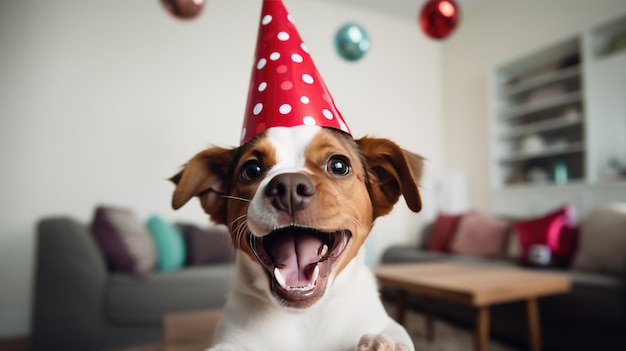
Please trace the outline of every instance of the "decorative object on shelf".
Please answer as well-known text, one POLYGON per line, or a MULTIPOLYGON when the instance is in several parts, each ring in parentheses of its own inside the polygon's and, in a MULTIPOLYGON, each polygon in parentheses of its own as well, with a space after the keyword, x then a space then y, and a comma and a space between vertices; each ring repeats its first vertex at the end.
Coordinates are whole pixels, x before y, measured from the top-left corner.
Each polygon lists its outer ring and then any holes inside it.
POLYGON ((161 0, 161 2, 169 13, 173 16, 179 19, 186 20, 194 19, 199 15, 203 8, 205 0, 161 0))
POLYGON ((520 170, 517 169, 513 171, 506 177, 505 182, 506 184, 511 185, 517 184, 521 184, 525 183, 525 177, 524 173, 520 170))
POLYGON ((567 91, 564 85, 560 84, 556 84, 542 88, 538 88, 529 94, 527 99, 528 103, 534 103, 551 99, 565 94, 567 91))
POLYGON ((360 24, 350 23, 341 27, 336 34, 334 40, 335 49, 339 56, 348 61, 356 61, 361 59, 368 51, 370 47, 370 42, 367 34, 360 24))
POLYGON ((565 136, 557 136, 549 138, 545 143, 547 149, 548 148, 553 151, 558 150, 563 150, 567 149, 570 144, 565 136))
POLYGON ((526 154, 538 153, 543 151, 545 148, 545 143, 543 139, 539 135, 535 134, 531 134, 522 139, 520 147, 520 151, 526 154))
POLYGON ((564 114, 563 117, 564 121, 572 122, 576 122, 580 121, 581 117, 580 110, 575 106, 571 106, 566 109, 564 114))
POLYGON ((526 181, 529 183, 533 183, 538 184, 547 183, 549 180, 549 174, 547 170, 545 168, 537 166, 532 166, 534 167, 530 167, 526 173, 526 181))
POLYGON ((422 29, 427 35, 434 39, 440 40, 445 38, 451 34, 458 24, 460 17, 459 7, 454 0, 428 0, 422 8, 419 18, 419 22, 422 29))
POLYGON ((569 172, 568 167, 566 162, 562 160, 559 160, 554 163, 553 169, 553 173, 554 181, 557 184, 562 185, 567 183, 569 179, 569 172))

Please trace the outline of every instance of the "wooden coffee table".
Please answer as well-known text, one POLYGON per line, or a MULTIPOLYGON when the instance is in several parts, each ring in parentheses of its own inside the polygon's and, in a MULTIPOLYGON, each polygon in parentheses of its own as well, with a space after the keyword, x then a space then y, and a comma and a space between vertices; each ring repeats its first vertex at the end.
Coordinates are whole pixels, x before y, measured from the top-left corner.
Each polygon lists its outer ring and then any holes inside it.
POLYGON ((487 349, 490 323, 489 307, 495 304, 525 300, 529 335, 530 350, 537 351, 541 350, 539 314, 537 299, 541 297, 569 292, 571 288, 569 277, 565 275, 512 268, 498 268, 480 265, 447 263, 413 263, 411 264, 383 265, 373 270, 381 285, 396 289, 398 299, 396 320, 403 324, 406 308, 406 296, 407 292, 416 293, 424 297, 425 304, 427 337, 432 341, 433 335, 433 316, 432 299, 444 300, 470 306, 476 308, 475 325, 475 350, 482 351, 487 349))

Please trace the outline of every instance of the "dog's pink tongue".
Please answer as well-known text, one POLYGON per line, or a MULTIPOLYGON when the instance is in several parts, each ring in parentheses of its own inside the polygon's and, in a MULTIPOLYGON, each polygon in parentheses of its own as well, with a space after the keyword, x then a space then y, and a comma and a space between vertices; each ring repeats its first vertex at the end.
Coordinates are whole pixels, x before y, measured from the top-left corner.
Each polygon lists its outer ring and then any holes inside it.
POLYGON ((287 236, 275 244, 272 250, 272 255, 276 266, 284 279, 284 283, 290 287, 303 287, 312 284, 313 274, 316 265, 319 260, 319 251, 323 242, 316 237, 311 235, 295 235, 293 236, 287 236))

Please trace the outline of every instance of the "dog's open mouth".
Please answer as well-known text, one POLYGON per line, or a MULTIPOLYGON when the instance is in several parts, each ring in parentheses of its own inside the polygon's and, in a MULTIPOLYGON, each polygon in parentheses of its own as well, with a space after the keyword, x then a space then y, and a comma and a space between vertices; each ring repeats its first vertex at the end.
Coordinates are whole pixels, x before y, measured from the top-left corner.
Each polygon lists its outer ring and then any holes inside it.
POLYGON ((274 231, 263 237, 259 237, 249 234, 250 245, 260 262, 266 269, 271 281, 270 286, 273 293, 281 299, 283 303, 290 307, 302 308, 310 306, 322 296, 333 264, 345 249, 352 235, 347 229, 329 233, 301 227, 289 226, 274 231))

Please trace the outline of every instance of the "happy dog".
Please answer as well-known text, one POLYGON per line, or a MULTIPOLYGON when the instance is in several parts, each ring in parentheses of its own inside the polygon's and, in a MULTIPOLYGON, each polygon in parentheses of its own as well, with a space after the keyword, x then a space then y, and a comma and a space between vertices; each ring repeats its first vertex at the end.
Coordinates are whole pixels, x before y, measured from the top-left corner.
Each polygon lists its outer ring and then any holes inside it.
POLYGON ((227 225, 237 252, 234 281, 211 350, 261 350, 265 351, 298 350, 413 350, 412 342, 406 331, 388 316, 379 298, 375 278, 365 264, 362 246, 376 218, 389 213, 402 195, 409 208, 417 213, 422 207, 417 183, 422 173, 422 158, 404 150, 389 140, 374 138, 353 139, 347 126, 332 100, 281 1, 264 0, 256 53, 240 147, 230 148, 213 147, 196 154, 172 180, 176 185, 172 205, 176 210, 195 196, 214 222, 227 225))

